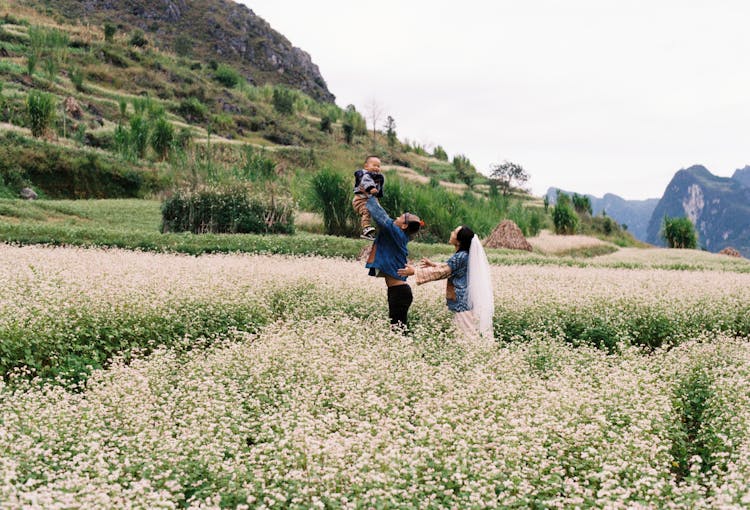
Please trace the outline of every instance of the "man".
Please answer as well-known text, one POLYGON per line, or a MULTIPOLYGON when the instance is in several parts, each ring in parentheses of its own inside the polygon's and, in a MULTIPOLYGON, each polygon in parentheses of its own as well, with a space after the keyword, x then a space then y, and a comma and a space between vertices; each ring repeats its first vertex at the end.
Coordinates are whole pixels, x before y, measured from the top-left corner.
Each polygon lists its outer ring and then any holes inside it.
POLYGON ((398 270, 406 266, 408 254, 407 244, 416 233, 424 226, 424 222, 416 215, 406 212, 395 219, 391 219, 374 196, 369 196, 367 206, 373 220, 379 227, 379 231, 367 260, 366 267, 370 269, 369 276, 384 277, 388 290, 389 317, 392 327, 405 331, 408 325, 407 316, 409 308, 413 300, 411 288, 406 281, 406 277, 398 275, 398 270))

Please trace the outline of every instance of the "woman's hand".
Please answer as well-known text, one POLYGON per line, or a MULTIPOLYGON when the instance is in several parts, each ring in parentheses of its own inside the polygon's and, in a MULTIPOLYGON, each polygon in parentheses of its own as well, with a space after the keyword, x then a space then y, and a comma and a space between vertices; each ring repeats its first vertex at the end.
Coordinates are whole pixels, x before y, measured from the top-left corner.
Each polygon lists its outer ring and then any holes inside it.
POLYGON ((436 264, 430 260, 426 258, 422 258, 420 262, 420 266, 423 267, 432 267, 436 266, 436 264))
POLYGON ((415 274, 415 269, 413 265, 407 263, 406 267, 397 270, 398 275, 401 276, 407 276, 407 277, 415 274))

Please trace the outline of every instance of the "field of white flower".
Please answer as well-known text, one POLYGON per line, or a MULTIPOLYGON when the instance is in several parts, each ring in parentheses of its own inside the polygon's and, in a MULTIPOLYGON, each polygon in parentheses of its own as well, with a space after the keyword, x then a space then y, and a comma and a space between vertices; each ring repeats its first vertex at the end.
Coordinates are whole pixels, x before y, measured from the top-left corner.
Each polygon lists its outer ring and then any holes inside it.
POLYGON ((11 508, 294 508, 675 507, 746 507, 750 502, 750 392, 745 385, 750 373, 750 273, 529 266, 494 266, 496 343, 473 343, 456 335, 443 303, 441 282, 416 288, 410 336, 388 332, 384 284, 367 276, 360 263, 325 258, 218 255, 196 257, 111 250, 0 246, 0 359, 4 377, 0 383, 0 506, 11 508))

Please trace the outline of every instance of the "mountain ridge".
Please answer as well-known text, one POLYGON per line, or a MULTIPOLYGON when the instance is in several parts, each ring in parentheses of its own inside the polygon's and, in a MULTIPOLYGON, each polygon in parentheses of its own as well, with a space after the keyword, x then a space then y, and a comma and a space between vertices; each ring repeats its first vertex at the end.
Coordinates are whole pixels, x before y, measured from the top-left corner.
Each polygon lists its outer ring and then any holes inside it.
POLYGON ((158 3, 145 0, 58 0, 54 2, 47 0, 19 0, 21 4, 54 13, 69 21, 100 24, 116 22, 120 32, 126 32, 136 28, 142 30, 155 46, 206 61, 212 60, 230 65, 235 68, 252 84, 274 83, 285 84, 302 91, 317 100, 333 103, 336 97, 330 91, 318 67, 307 52, 291 44, 285 36, 278 32, 246 6, 229 0, 166 0, 158 3))
POLYGON ((714 176, 704 165, 694 165, 676 172, 655 209, 649 222, 646 241, 653 244, 663 246, 664 242, 660 234, 664 216, 690 218, 698 233, 700 246, 711 252, 717 252, 727 247, 733 247, 746 257, 750 257, 750 188, 743 183, 745 172, 740 172, 739 178, 714 176))

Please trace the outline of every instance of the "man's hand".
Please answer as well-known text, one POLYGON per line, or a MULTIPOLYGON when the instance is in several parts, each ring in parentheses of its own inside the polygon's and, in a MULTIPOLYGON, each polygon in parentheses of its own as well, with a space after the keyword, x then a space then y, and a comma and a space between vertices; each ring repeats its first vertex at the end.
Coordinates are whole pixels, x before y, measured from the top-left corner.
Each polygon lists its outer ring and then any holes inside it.
POLYGON ((407 264, 406 267, 397 270, 398 275, 401 276, 407 276, 407 277, 415 274, 415 268, 411 264, 407 264))
POLYGON ((422 258, 420 262, 420 266, 423 267, 435 267, 436 265, 435 263, 430 260, 426 258, 422 258))

